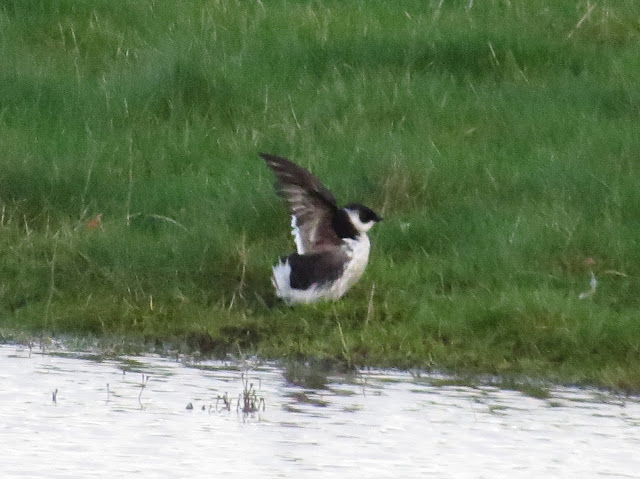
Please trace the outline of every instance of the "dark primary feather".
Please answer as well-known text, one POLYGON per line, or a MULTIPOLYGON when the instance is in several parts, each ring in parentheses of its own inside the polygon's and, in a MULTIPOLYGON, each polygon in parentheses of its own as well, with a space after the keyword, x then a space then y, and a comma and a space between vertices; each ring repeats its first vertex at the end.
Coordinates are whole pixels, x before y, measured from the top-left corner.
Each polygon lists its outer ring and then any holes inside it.
POLYGON ((336 252, 320 252, 322 253, 307 254, 301 255, 297 254, 293 254, 283 259, 283 261, 288 261, 291 267, 290 284, 292 288, 304 290, 309 288, 315 285, 320 287, 326 284, 336 280, 342 275, 347 258, 344 253, 336 252))
POLYGON ((335 233, 333 227, 334 217, 339 210, 337 202, 333 194, 314 176, 309 171, 282 157, 261 153, 260 155, 274 172, 277 179, 276 190, 288 203, 291 213, 295 216, 303 247, 305 253, 325 251, 341 244, 341 240, 335 233))
POLYGON ((338 207, 337 201, 331 191, 326 188, 319 179, 312 175, 309 171, 290 161, 283 157, 262 153, 259 154, 266 162, 269 167, 273 170, 277 177, 281 187, 287 185, 294 186, 300 188, 311 195, 315 196, 329 206, 336 208, 338 207))

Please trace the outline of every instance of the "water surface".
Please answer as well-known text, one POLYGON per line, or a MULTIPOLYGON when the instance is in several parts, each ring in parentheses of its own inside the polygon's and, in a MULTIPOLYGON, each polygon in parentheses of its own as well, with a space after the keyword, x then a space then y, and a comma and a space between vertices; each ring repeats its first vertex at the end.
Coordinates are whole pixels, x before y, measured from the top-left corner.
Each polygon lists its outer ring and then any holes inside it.
POLYGON ((640 401, 596 390, 555 387, 549 398, 535 399, 520 392, 490 387, 443 386, 427 377, 417 378, 405 372, 364 371, 354 379, 332 378, 325 389, 311 390, 290 384, 275 364, 204 362, 196 364, 153 356, 111 359, 48 351, 42 354, 24 346, 4 345, 0 349, 0 475, 5 478, 91 478, 229 477, 298 478, 334 477, 339 478, 423 478, 640 477, 640 401), (238 396, 252 383, 257 410, 246 414, 237 405, 238 396), (226 395, 230 403, 228 410, 220 398, 226 395))

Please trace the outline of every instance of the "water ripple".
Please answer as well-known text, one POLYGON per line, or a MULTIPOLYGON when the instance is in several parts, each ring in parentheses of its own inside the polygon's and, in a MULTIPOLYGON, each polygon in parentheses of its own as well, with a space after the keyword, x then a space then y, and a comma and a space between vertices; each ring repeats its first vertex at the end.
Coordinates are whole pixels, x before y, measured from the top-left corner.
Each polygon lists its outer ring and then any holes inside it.
POLYGON ((368 371, 353 379, 332 378, 324 389, 315 390, 292 385, 274 364, 255 364, 249 369, 217 362, 188 363, 155 356, 107 359, 95 355, 32 353, 23 346, 0 345, 0 448, 7 452, 0 457, 3 477, 111 477, 251 477, 270 478, 355 477, 522 478, 537 477, 637 477, 640 473, 640 403, 637 398, 622 398, 596 390, 554 387, 547 398, 539 399, 493 386, 440 385, 400 372, 368 371), (247 414, 242 411, 242 392, 250 387, 255 400, 247 414), (262 398, 264 407, 255 408, 262 398))

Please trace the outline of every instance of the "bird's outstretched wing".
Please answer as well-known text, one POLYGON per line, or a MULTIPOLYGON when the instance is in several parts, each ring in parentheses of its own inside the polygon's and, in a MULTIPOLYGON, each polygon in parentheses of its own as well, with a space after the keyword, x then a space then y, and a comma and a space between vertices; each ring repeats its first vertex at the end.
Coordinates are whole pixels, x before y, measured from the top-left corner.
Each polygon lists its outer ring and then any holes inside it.
POLYGON ((297 229, 296 243, 299 254, 305 254, 316 253, 332 249, 341 244, 341 240, 334 231, 332 224, 333 219, 338 210, 338 204, 333 194, 315 177, 307 170, 282 157, 261 153, 260 155, 274 172, 277 178, 276 190, 287 202, 293 217, 292 226, 297 229))

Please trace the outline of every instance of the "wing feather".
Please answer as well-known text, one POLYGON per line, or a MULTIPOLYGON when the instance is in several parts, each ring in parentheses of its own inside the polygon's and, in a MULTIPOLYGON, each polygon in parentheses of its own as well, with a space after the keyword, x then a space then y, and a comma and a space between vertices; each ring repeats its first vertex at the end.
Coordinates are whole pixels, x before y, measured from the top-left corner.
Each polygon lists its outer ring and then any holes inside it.
POLYGON ((261 153, 260 155, 275 174, 277 179, 276 188, 279 195, 285 199, 294 218, 298 232, 297 239, 298 253, 302 254, 315 253, 332 249, 341 244, 341 240, 336 234, 332 226, 333 217, 338 212, 338 204, 333 194, 320 181, 308 171, 283 157, 261 153))

